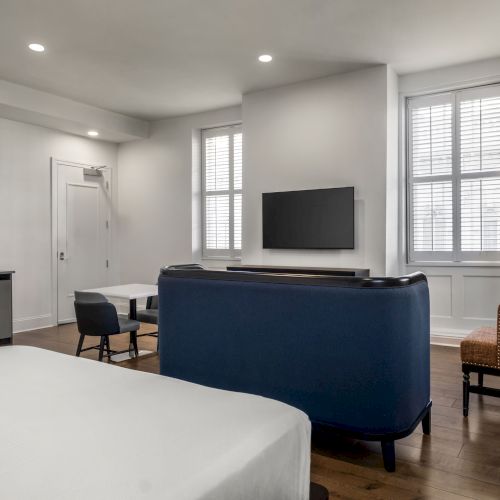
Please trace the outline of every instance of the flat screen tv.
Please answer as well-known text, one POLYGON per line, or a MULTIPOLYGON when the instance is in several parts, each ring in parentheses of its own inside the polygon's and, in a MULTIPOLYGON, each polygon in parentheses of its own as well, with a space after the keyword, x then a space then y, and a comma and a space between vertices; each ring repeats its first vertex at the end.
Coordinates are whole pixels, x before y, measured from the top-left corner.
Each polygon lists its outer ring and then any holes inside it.
POLYGON ((350 187, 267 193, 262 194, 263 228, 263 247, 267 249, 354 249, 354 188, 350 187))

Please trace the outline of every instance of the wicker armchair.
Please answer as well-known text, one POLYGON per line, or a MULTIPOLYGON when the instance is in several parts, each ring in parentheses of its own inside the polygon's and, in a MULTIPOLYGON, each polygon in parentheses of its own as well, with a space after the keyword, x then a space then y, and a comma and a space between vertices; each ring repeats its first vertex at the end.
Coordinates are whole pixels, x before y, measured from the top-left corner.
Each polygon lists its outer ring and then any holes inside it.
POLYGON ((483 386, 483 380, 484 374, 495 375, 500 376, 500 305, 497 312, 497 327, 482 327, 477 329, 468 335, 460 344, 463 376, 463 413, 464 417, 468 417, 469 405, 469 393, 474 393, 498 397, 500 397, 500 389, 491 388, 483 386), (474 372, 478 374, 478 385, 470 385, 470 373, 474 372))

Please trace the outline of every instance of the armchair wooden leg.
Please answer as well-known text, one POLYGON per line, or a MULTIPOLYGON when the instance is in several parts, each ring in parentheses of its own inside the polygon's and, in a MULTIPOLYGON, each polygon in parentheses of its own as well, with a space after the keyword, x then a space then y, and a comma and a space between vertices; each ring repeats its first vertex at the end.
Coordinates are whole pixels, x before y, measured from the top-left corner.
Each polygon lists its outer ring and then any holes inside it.
POLYGON ((478 373, 478 385, 481 387, 483 387, 484 378, 484 374, 482 373, 478 373))
POLYGON ((99 361, 102 361, 104 353, 104 347, 106 340, 106 336, 101 336, 99 350, 99 361))
POLYGON ((84 338, 85 340, 85 336, 84 334, 80 334, 80 336, 77 348, 76 356, 79 357, 83 346, 84 338))
POLYGON ((469 408, 469 403, 470 381, 470 375, 468 372, 464 372, 463 375, 463 416, 466 417, 468 416, 469 408))
POLYGON ((423 418, 422 423, 422 429, 424 434, 426 435, 430 435, 431 431, 431 410, 430 407, 425 417, 423 418))
POLYGON ((395 472, 395 445, 394 441, 382 441, 381 443, 383 458, 384 466, 387 472, 395 472))

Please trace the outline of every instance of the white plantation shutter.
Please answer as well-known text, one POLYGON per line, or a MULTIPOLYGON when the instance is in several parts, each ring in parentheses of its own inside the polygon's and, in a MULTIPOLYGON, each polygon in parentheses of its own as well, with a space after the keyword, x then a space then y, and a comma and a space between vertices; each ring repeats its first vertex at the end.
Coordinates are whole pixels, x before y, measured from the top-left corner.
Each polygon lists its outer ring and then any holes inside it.
POLYGON ((408 134, 409 258, 414 261, 430 260, 461 261, 500 260, 500 86, 487 86, 441 94, 408 99, 408 134))
POLYGON ((241 222, 242 216, 242 193, 238 193, 234 195, 234 248, 241 251, 241 234, 242 226, 241 222))
POLYGON ((411 113, 412 125, 412 172, 414 177, 433 175, 448 174, 452 174, 452 107, 451 103, 445 103, 413 108, 411 113))
POLYGON ((211 250, 223 249, 228 251, 230 243, 230 233, 229 229, 230 223, 230 216, 229 195, 225 194, 207 195, 205 199, 205 207, 206 249, 211 250))
POLYGON ((459 93, 460 103, 460 149, 461 169, 462 173, 496 171, 500 171, 500 96, 471 99, 467 99, 468 92, 459 93))
POLYGON ((461 249, 465 252, 477 252, 500 251, 500 178, 487 178, 483 179, 465 179, 461 181, 461 249))
POLYGON ((500 86, 489 86, 480 88, 465 90, 457 93, 458 120, 459 125, 460 169, 461 178, 460 187, 461 221, 461 251, 472 259, 476 259, 482 255, 495 257, 491 252, 500 252, 500 86))
POLYGON ((203 203, 203 256, 207 258, 238 258, 241 252, 242 178, 242 138, 241 125, 208 129, 202 131, 202 181, 203 203))
POLYGON ((435 182, 415 183, 413 186, 413 235, 414 251, 419 252, 439 251, 440 252, 449 252, 453 251, 453 217, 452 184, 451 180, 443 182, 435 182))
POLYGON ((441 259, 450 259, 454 248, 454 233, 453 184, 452 180, 453 164, 453 111, 452 98, 449 93, 410 100, 408 108, 409 128, 409 172, 410 188, 409 192, 410 206, 410 255, 421 260, 432 259, 435 254, 441 259))

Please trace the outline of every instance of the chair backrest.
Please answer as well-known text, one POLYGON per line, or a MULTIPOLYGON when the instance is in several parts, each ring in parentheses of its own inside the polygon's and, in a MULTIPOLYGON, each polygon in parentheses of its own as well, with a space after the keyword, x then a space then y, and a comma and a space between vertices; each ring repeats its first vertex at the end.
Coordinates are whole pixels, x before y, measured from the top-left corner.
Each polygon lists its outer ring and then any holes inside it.
MULTIPOLYGON (((205 269, 203 265, 194 263, 189 264, 181 264, 169 266, 168 265, 167 269, 174 270, 203 270, 205 269)), ((146 309, 158 309, 159 305, 158 296, 148 297, 146 305, 146 309)))
POLYGON ((108 301, 104 296, 98 293, 75 291, 75 300, 74 304, 78 329, 81 334, 101 336, 102 335, 118 333, 120 329, 117 312, 115 306, 108 301))
POLYGON ((167 269, 172 270, 204 270, 205 268, 203 265, 194 263, 190 263, 192 264, 180 264, 168 266, 167 269))
POLYGON ((147 299, 147 303, 146 308, 149 309, 158 309, 158 296, 152 296, 147 299))
POLYGON ((97 303, 108 302, 108 299, 104 295, 95 292, 91 292, 75 291, 75 301, 83 303, 97 303))

